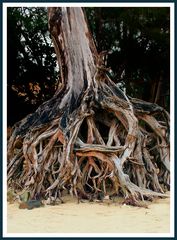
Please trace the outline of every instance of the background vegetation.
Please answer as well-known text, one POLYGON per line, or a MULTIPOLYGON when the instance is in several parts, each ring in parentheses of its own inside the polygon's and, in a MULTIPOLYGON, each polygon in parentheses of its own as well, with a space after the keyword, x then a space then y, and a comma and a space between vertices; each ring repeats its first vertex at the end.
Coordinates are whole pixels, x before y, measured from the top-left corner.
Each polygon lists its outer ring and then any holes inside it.
MULTIPOLYGON (((125 88, 128 95, 148 101, 157 103, 169 110, 170 58, 170 9, 162 7, 158 8, 136 8, 85 8, 86 14, 99 52, 105 50, 109 50, 110 52, 105 64, 112 69, 109 74, 112 79, 123 88, 125 88)), ((51 98, 55 91, 58 81, 60 77, 54 51, 48 30, 47 15, 47 8, 8 8, 7 42, 8 72, 7 86, 8 106, 8 125, 12 125, 24 117, 29 113, 34 111, 41 103, 51 98)))

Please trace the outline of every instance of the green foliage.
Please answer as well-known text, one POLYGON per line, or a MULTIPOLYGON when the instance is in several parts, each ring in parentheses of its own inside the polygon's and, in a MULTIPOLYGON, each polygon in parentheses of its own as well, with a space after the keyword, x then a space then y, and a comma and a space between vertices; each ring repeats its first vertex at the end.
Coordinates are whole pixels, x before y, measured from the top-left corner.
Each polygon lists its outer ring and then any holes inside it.
POLYGON ((154 102, 156 96, 155 83, 157 86, 159 81, 162 82, 160 91, 161 99, 157 102, 165 107, 169 107, 169 102, 165 100, 169 97, 169 77, 170 65, 169 60, 170 38, 170 9, 163 7, 158 8, 140 7, 121 7, 119 8, 87 8, 86 11, 91 28, 99 51, 106 50, 112 50, 112 54, 109 55, 107 63, 111 68, 113 70, 112 75, 117 82, 121 82, 126 88, 128 94, 135 97, 154 102))
POLYGON ((54 94, 57 77, 56 64, 56 58, 49 34, 48 30, 47 13, 47 9, 43 8, 8 8, 7 14, 8 16, 7 40, 8 48, 8 109, 10 114, 8 120, 9 124, 13 123, 23 117, 28 113, 35 110, 38 105, 50 98, 54 94), (22 111, 18 114, 14 114, 12 109, 20 107, 22 111))
MULTIPOLYGON (((157 8, 139 7, 99 8, 90 7, 85 9, 89 24, 99 52, 110 49, 112 53, 108 55, 107 66, 112 68, 110 75, 117 83, 124 87, 129 95, 135 97, 154 102, 158 99, 157 103, 169 109, 169 73, 170 65, 169 61, 170 31, 170 9, 163 7, 157 8), (159 81, 161 84, 159 96, 156 96, 159 81)), ((7 13, 8 17, 7 21, 8 25, 7 32, 8 56, 8 123, 12 124, 34 110, 43 102, 49 99, 54 94, 56 87, 58 75, 56 59, 48 30, 47 15, 47 8, 29 8, 25 7, 13 8, 9 7, 7 13), (22 110, 17 114, 18 108, 22 110)))

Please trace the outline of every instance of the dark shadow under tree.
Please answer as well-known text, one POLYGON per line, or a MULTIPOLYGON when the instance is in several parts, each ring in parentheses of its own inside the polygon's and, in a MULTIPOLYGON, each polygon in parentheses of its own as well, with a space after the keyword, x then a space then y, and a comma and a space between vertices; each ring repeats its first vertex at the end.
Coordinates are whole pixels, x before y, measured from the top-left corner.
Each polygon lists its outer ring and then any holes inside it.
POLYGON ((126 201, 130 201, 134 204, 145 197, 166 196, 165 192, 170 186, 169 114, 160 106, 137 99, 131 98, 119 89, 107 74, 107 70, 103 64, 103 59, 105 52, 98 53, 88 27, 82 8, 64 8, 48 8, 48 15, 49 28, 60 68, 61 76, 61 81, 55 94, 51 99, 44 103, 33 113, 14 125, 12 134, 8 142, 7 152, 8 158, 7 166, 8 176, 8 186, 14 188, 17 193, 23 190, 30 192, 30 198, 34 199, 38 196, 45 198, 51 197, 57 199, 63 189, 68 189, 71 194, 81 197, 94 198, 100 193, 104 195, 111 194, 123 195, 126 201))

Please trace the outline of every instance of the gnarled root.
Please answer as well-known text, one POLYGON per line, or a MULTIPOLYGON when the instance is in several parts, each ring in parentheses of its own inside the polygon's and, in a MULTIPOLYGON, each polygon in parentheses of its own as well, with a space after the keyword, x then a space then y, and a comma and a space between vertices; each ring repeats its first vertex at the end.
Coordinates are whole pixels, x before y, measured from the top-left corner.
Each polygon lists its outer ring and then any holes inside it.
MULTIPOLYGON (((8 142, 8 186, 14 187, 16 192, 25 191, 29 191, 31 199, 39 198, 61 198, 62 191, 66 189, 79 198, 93 199, 99 196, 112 195, 123 195, 130 205, 138 204, 138 201, 143 199, 148 196, 168 196, 164 193, 169 187, 170 167, 168 129, 169 130, 168 114, 161 108, 156 105, 129 98, 108 78, 106 82, 100 82, 97 86, 97 99, 94 98, 94 91, 87 91, 79 107, 65 117, 64 114, 67 109, 63 109, 62 113, 47 122, 43 123, 41 119, 41 109, 37 110, 36 116, 38 116, 36 123, 31 124, 30 116, 28 116, 16 125, 8 142), (66 126, 62 128, 64 116, 65 118, 66 126)), ((55 112, 55 104, 53 108, 50 112, 55 112)), ((47 108, 45 108, 46 115, 48 112, 47 108)), ((45 107, 51 103, 46 103, 45 107)))

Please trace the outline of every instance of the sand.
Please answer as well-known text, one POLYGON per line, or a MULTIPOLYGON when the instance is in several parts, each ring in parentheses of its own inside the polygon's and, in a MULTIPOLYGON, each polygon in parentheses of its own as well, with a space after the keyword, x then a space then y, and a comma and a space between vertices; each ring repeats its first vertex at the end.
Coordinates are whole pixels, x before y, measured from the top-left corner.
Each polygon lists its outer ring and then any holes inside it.
POLYGON ((77 203, 76 199, 69 197, 66 198, 64 204, 61 204, 53 206, 49 205, 36 209, 30 210, 18 208, 18 203, 10 204, 7 205, 7 233, 170 233, 170 198, 162 199, 157 199, 152 202, 154 203, 148 203, 148 208, 142 208, 125 205, 121 205, 120 202, 110 203, 108 200, 103 203, 97 202, 91 202, 77 203))

